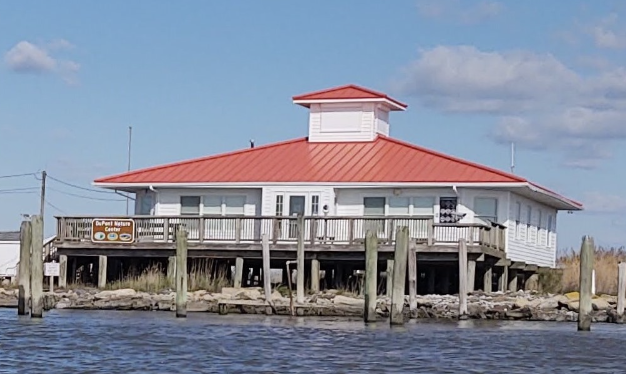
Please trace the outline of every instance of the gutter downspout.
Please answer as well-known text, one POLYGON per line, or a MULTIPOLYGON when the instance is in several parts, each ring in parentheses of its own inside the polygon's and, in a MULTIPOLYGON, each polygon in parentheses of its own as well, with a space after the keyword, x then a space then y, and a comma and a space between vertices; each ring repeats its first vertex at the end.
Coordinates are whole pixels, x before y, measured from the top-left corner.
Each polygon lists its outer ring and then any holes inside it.
POLYGON ((160 196, 159 191, 158 191, 151 185, 149 185, 149 190, 153 192, 154 192, 156 199, 155 197, 155 202, 153 210, 154 210, 153 215, 157 215, 157 206, 161 205, 160 204, 160 196))

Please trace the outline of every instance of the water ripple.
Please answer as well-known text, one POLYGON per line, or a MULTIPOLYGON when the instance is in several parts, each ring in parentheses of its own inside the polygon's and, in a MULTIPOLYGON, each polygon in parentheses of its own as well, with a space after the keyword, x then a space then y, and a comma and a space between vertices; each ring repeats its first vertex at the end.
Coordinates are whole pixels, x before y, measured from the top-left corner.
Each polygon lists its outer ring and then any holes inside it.
POLYGON ((318 318, 301 318, 192 314, 186 319, 175 319, 173 314, 160 312, 51 311, 41 321, 17 316, 15 310, 0 310, 0 349, 2 353, 0 373, 44 372, 49 373, 79 372, 84 373, 280 373, 291 372, 314 373, 362 373, 366 372, 403 373, 618 373, 624 372, 623 349, 626 343, 626 326, 594 325, 592 333, 578 333, 573 323, 549 323, 474 321, 448 322, 413 321, 402 327, 390 328, 385 322, 366 326, 361 321, 318 318))

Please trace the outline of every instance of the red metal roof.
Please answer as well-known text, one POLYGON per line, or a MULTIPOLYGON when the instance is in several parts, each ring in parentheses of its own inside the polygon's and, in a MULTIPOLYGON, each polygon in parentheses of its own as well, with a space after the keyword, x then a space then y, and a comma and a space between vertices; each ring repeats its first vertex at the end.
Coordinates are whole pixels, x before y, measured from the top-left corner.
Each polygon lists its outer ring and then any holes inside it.
POLYGON ((391 138, 381 136, 371 142, 328 142, 324 143, 310 142, 303 138, 238 151, 144 169, 98 179, 95 183, 182 183, 305 182, 366 183, 441 182, 474 183, 487 182, 511 183, 528 182, 523 178, 484 166, 446 155, 391 138))
MULTIPOLYGON (((346 85, 313 92, 295 96, 291 99, 295 101, 320 100, 331 100, 354 99, 386 99, 406 109, 407 105, 394 99, 383 93, 355 85, 351 84, 350 85, 346 85)), ((308 103, 303 106, 309 107, 308 103)))

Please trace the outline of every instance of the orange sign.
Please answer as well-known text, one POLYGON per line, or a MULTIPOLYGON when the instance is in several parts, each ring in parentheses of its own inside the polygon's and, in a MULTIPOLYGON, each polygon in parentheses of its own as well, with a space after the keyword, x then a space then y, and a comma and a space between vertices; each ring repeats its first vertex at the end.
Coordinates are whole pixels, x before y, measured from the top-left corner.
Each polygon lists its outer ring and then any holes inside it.
POLYGON ((135 238, 135 227, 134 220, 130 219, 94 219, 92 222, 92 229, 91 240, 95 243, 132 243, 135 238))

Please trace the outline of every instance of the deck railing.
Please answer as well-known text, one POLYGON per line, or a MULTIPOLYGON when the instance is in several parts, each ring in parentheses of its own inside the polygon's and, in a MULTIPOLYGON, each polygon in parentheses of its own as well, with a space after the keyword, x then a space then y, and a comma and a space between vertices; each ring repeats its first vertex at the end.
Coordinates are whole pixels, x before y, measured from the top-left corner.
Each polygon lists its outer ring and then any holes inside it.
MULTIPOLYGON (((367 230, 375 230, 378 234, 379 242, 391 244, 395 241, 395 234, 398 227, 407 226, 411 237, 421 243, 432 245, 456 243, 463 237, 470 245, 480 245, 500 250, 505 249, 505 227, 500 225, 487 226, 480 224, 463 223, 445 224, 435 223, 431 216, 357 217, 301 217, 237 216, 128 216, 124 217, 96 217, 100 218, 132 218, 135 223, 135 235, 137 243, 163 242, 173 242, 178 226, 184 226, 188 233, 189 242, 260 243, 262 233, 268 234, 272 243, 297 243, 299 228, 303 227, 303 239, 306 244, 361 244, 367 230)), ((57 241, 91 241, 91 225, 94 217, 57 217, 57 241)))

